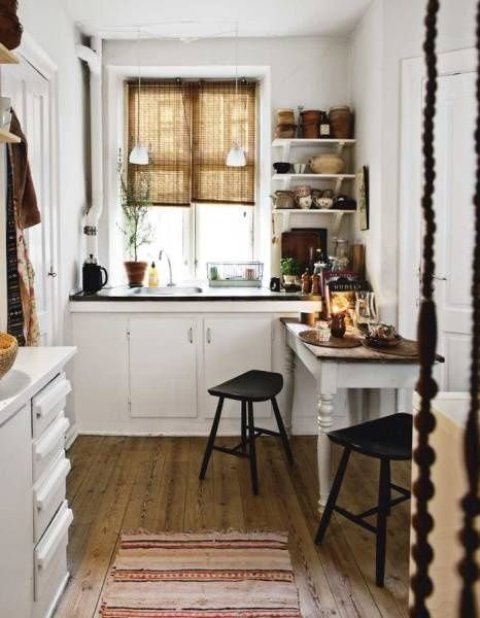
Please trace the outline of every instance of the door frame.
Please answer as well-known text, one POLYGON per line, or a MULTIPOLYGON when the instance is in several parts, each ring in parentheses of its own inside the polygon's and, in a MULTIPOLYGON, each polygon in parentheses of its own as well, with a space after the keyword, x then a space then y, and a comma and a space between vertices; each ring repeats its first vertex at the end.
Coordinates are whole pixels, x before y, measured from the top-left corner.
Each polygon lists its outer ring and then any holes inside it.
POLYGON ((61 297, 62 284, 64 280, 63 263, 61 252, 61 233, 59 199, 59 163, 58 154, 59 150, 58 109, 58 67, 44 50, 28 32, 23 32, 22 43, 15 53, 31 65, 47 81, 50 98, 50 163, 50 191, 51 201, 50 205, 51 239, 51 265, 58 275, 50 280, 51 298, 51 338, 50 345, 60 344, 63 339, 63 327, 61 297))
MULTIPOLYGON (((412 258, 421 256, 421 241, 420 228, 421 222, 422 160, 421 149, 422 107, 423 91, 426 75, 423 57, 402 60, 401 70, 400 154, 399 234, 399 330, 406 336, 416 338, 416 316, 410 309, 415 306, 419 288, 412 284, 412 258)), ((438 77, 462 73, 475 72, 477 67, 476 50, 473 48, 458 50, 438 54, 438 77)))

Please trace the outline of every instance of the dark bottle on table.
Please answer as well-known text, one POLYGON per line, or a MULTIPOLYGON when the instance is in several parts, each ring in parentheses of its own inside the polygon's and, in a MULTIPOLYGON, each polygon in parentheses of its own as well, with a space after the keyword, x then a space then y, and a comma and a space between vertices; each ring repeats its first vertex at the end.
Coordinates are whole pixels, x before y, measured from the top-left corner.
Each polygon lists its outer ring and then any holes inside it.
POLYGON ((332 337, 341 338, 345 335, 346 328, 345 321, 345 315, 342 311, 338 313, 333 313, 331 316, 331 324, 330 329, 332 337))
POLYGON ((304 273, 301 278, 302 283, 301 288, 302 294, 306 295, 310 294, 311 281, 311 277, 309 273, 308 268, 304 273))

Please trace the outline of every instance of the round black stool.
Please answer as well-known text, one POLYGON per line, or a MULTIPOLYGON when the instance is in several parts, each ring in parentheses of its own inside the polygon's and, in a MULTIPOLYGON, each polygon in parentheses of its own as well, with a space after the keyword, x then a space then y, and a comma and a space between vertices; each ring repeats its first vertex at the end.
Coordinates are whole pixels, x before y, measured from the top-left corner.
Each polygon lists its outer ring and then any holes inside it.
POLYGON ((410 491, 391 483, 390 474, 390 460, 410 460, 412 456, 412 415, 404 413, 398 413, 339 430, 330 432, 328 436, 331 441, 344 447, 341 459, 314 542, 319 544, 323 541, 333 510, 376 535, 376 585, 383 588, 385 569, 387 517, 390 513, 390 508, 410 498, 410 491), (378 506, 357 515, 335 504, 339 493, 350 455, 353 450, 364 455, 380 459, 378 506), (377 514, 376 526, 364 521, 365 517, 377 514), (391 500, 391 488, 400 493, 399 497, 391 500))
POLYGON ((204 455, 200 473, 200 479, 204 480, 212 450, 216 450, 233 455, 250 459, 251 477, 253 493, 258 495, 258 481, 255 442, 256 438, 262 434, 280 436, 289 464, 293 466, 293 459, 288 439, 275 396, 280 392, 283 386, 283 379, 281 374, 257 370, 251 370, 212 388, 208 389, 208 393, 219 398, 215 415, 204 455), (215 446, 215 439, 225 399, 241 401, 241 441, 237 446, 230 448, 215 446), (253 402, 262 402, 267 400, 271 401, 278 428, 278 432, 256 427, 254 423, 253 402))

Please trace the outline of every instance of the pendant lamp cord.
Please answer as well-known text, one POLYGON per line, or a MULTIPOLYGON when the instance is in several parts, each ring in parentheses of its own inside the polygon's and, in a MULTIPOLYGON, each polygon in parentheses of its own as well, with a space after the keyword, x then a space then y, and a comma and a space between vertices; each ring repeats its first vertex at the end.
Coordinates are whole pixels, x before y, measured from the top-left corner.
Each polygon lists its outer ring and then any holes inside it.
POLYGON ((473 586, 479 577, 479 570, 475 555, 480 543, 479 534, 475 526, 480 510, 479 487, 480 473, 479 402, 480 374, 480 167, 479 163, 480 159, 480 1, 477 5, 476 24, 477 75, 476 84, 476 92, 477 112, 475 138, 476 167, 475 190, 473 199, 474 213, 474 234, 473 271, 471 292, 472 298, 472 338, 470 380, 470 405, 464 437, 464 460, 467 474, 468 488, 461 502, 464 514, 463 525, 459 538, 464 547, 464 556, 459 565, 459 572, 462 577, 462 588, 460 600, 460 616, 478 617, 478 609, 473 586))
POLYGON ((140 30, 138 27, 137 32, 137 63, 138 75, 137 98, 137 145, 141 144, 140 143, 140 89, 141 85, 140 70, 140 30))
POLYGON ((423 116, 423 151, 424 183, 422 201, 424 225, 422 278, 421 287, 422 298, 419 317, 417 334, 419 345, 420 373, 417 389, 421 397, 420 410, 415 418, 415 426, 418 431, 418 445, 414 452, 414 460, 418 467, 418 478, 413 484, 413 493, 416 499, 416 512, 413 518, 413 527, 416 533, 416 541, 411 551, 417 569, 411 579, 411 586, 413 593, 413 605, 410 609, 410 616, 417 618, 429 618, 430 614, 426 606, 426 600, 433 592, 433 583, 429 575, 429 567, 433 559, 433 550, 427 539, 434 526, 433 518, 428 509, 428 503, 434 493, 434 486, 431 477, 431 467, 435 460, 435 453, 429 442, 429 436, 435 429, 435 419, 431 410, 431 402, 437 393, 437 386, 432 376, 435 359, 437 336, 436 310, 433 295, 433 278, 435 270, 434 253, 434 243, 436 227, 433 203, 435 172, 434 139, 434 122, 436 107, 437 73, 436 44, 439 0, 428 0, 425 22, 425 40, 423 48, 427 71, 426 98, 423 116))

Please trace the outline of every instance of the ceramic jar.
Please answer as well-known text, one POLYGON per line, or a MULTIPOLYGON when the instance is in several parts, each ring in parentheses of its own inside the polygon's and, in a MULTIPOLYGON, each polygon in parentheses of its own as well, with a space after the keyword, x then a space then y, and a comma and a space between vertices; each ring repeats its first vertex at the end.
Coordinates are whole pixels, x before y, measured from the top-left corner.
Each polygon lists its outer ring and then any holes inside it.
POLYGON ((302 209, 310 209, 312 206, 312 192, 311 187, 307 185, 302 185, 304 186, 299 186, 295 188, 293 192, 296 205, 302 209))
POLYGON ((329 118, 331 129, 331 134, 334 139, 350 139, 353 135, 353 115, 349 107, 345 105, 346 106, 336 106, 329 109, 329 118))

